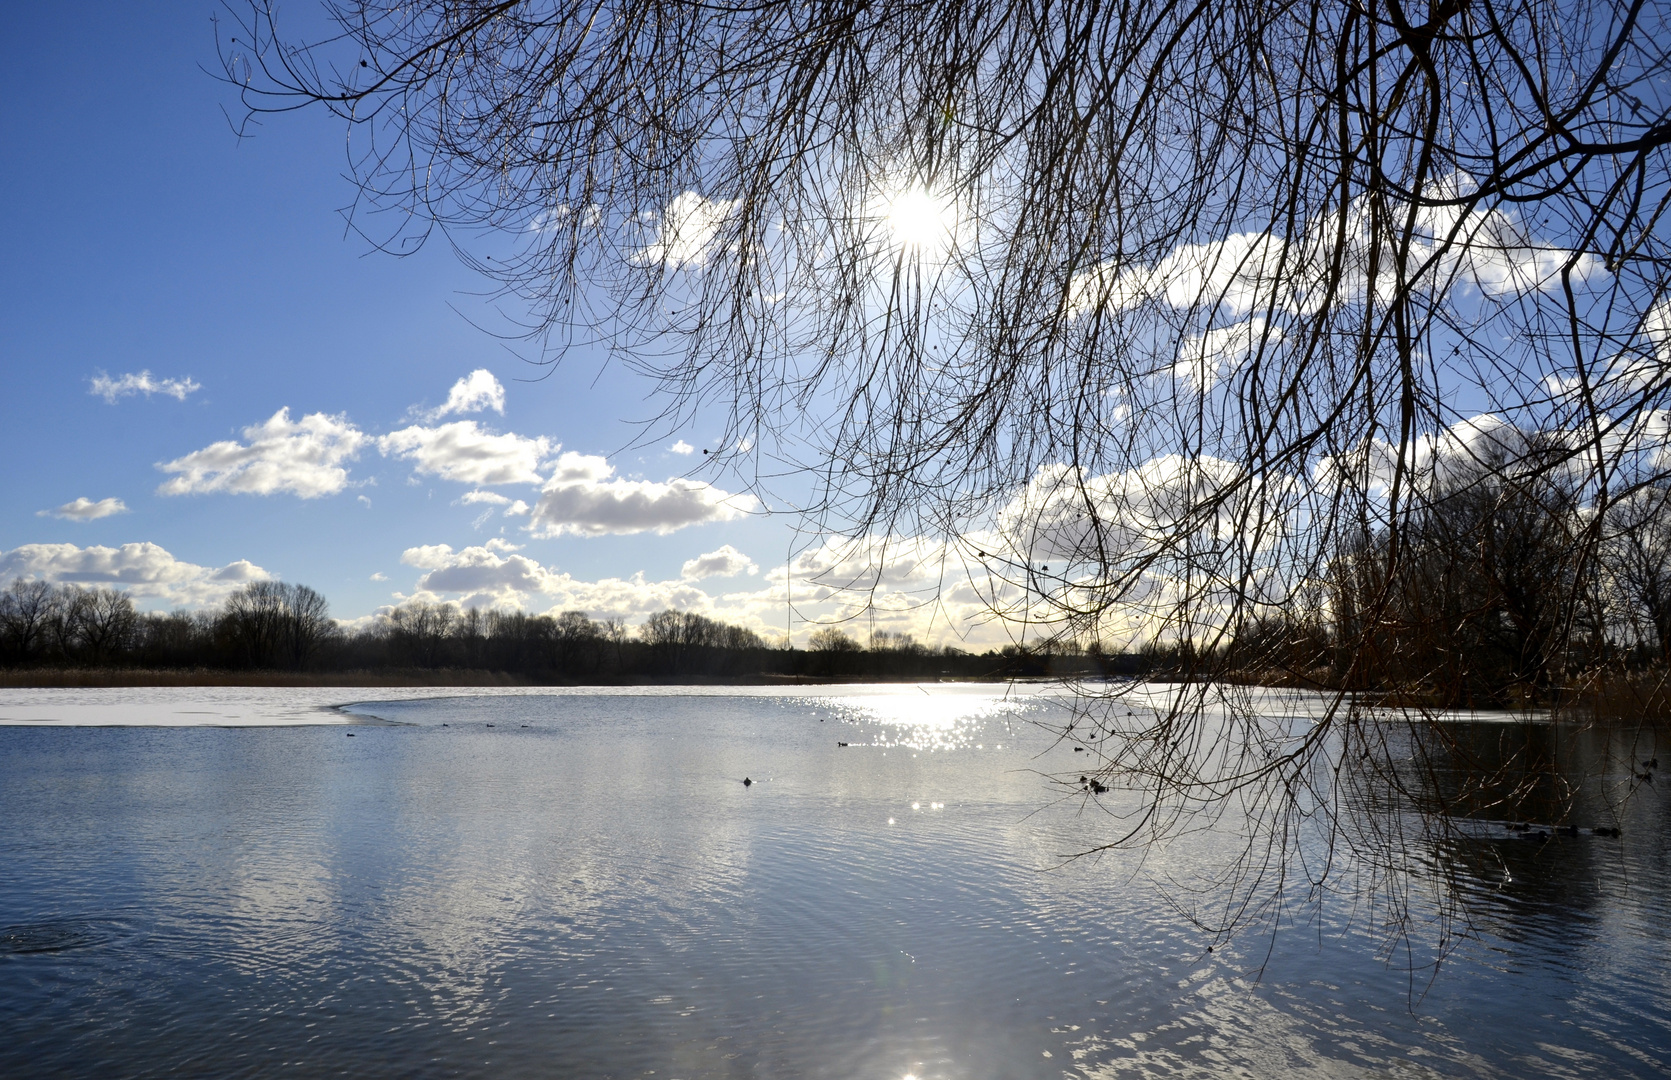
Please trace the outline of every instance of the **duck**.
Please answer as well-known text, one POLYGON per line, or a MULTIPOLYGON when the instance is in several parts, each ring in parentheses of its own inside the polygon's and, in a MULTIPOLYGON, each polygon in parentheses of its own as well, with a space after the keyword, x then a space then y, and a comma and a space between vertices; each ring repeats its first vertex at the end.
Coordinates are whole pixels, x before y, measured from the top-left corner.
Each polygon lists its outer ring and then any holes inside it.
POLYGON ((743 786, 747 787, 752 786, 753 782, 749 777, 745 776, 742 781, 743 786))

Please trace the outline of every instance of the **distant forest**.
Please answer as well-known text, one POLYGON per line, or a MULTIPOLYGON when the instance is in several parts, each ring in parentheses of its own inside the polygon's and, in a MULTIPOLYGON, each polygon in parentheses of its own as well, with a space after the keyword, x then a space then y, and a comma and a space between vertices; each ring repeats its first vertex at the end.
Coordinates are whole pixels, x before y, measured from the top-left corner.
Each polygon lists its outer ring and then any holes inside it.
POLYGON ((865 644, 837 626, 814 630, 807 649, 784 648, 753 631, 688 612, 662 611, 635 628, 618 619, 595 620, 580 611, 535 615, 417 601, 400 606, 365 629, 348 632, 329 616, 327 599, 310 587, 271 581, 250 583, 212 612, 141 613, 122 590, 18 580, 0 591, 0 665, 27 679, 31 669, 45 677, 70 669, 110 671, 343 674, 477 672, 537 683, 598 683, 695 679, 738 681, 785 679, 967 679, 1134 674, 1140 659, 1062 644, 1046 648, 1015 646, 981 653, 925 646, 907 635, 878 631, 865 644))
POLYGON ((1499 708, 1556 703, 1597 687, 1629 687, 1632 699, 1666 707, 1671 670, 1671 487, 1648 487, 1615 504, 1596 543, 1574 534, 1585 518, 1576 489, 1540 474, 1525 479, 1500 466, 1442 492, 1408 515, 1396 546, 1386 530, 1364 529, 1339 547, 1325 569, 1284 604, 1251 609, 1232 623, 1184 634, 1173 628, 1136 655, 1105 649, 1100 642, 1050 639, 978 654, 883 632, 862 641, 837 625, 816 629, 804 649, 783 647, 750 630, 688 612, 663 611, 636 627, 574 611, 542 616, 412 601, 352 633, 330 618, 326 598, 309 587, 269 581, 250 583, 211 612, 139 613, 123 591, 17 579, 0 591, 0 666, 13 669, 133 669, 318 672, 493 672, 532 682, 618 682, 693 679, 878 679, 1151 676, 1337 688, 1441 707, 1499 708))

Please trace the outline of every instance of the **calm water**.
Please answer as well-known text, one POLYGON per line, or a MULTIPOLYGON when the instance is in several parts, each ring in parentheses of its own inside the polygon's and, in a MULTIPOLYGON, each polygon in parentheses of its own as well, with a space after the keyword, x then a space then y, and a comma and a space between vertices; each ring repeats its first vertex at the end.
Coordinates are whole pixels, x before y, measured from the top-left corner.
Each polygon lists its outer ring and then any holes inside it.
POLYGON ((1033 726, 1048 704, 912 689, 832 699, 709 696, 458 698, 359 706, 396 726, 227 729, 0 728, 0 1075, 780 1077, 1320 1076, 1662 1076, 1671 1066, 1671 882, 1664 803, 1651 787, 1625 809, 1623 839, 1485 837, 1444 862, 1479 928, 1433 979, 1379 953, 1373 913, 1340 896, 1271 937, 1252 934, 1214 952, 1158 887, 1219 851, 1211 833, 1146 855, 1061 861, 1113 835, 1110 816, 1054 794, 1039 773, 1075 769, 1075 756, 1033 726))

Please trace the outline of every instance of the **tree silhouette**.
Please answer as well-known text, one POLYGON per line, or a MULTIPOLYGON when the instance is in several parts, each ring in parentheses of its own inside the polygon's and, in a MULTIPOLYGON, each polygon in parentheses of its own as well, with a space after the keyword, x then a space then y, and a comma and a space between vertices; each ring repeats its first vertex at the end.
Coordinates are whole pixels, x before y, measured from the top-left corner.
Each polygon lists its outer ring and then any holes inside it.
MULTIPOLYGON (((255 0, 223 31, 222 70, 253 122, 265 113, 320 106, 343 118, 359 196, 349 220, 382 249, 405 254, 437 231, 532 315, 526 335, 555 362, 575 340, 601 340, 663 390, 668 423, 715 399, 728 407, 732 430, 712 468, 818 477, 809 510, 819 525, 858 535, 930 537, 998 615, 1056 636, 1167 648, 1184 680, 1149 709, 1084 698, 1101 722, 1100 775, 1138 789, 1128 842, 1166 833, 1189 807, 1266 805, 1249 834, 1287 844, 1295 792, 1386 723, 1341 697, 1304 734, 1205 688, 1229 661, 1259 667, 1243 629, 1281 619, 1320 590, 1344 556, 1381 561, 1331 646, 1349 670, 1373 653, 1444 512, 1461 504, 1445 473, 1485 461, 1527 493, 1550 485, 1571 495, 1540 525, 1565 568, 1586 564, 1614 503, 1665 479, 1670 384, 1668 11, 1636 0, 1271 3, 775 0, 736 6, 645 0, 328 4, 337 32, 311 42, 286 37, 271 3, 255 0)), ((1520 640, 1516 672, 1547 671, 1590 575, 1572 569, 1509 608, 1510 581, 1492 585, 1520 640)), ((1249 847, 1249 882, 1273 864, 1249 847)))

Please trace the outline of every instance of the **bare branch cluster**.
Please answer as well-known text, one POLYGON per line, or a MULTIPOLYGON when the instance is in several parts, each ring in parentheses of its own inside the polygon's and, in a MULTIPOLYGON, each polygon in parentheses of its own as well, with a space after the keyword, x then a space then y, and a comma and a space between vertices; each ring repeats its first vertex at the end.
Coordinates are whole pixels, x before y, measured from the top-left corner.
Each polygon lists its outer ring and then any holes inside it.
MULTIPOLYGON (((231 29, 222 57, 249 115, 319 105, 342 117, 361 198, 351 219, 388 251, 406 251, 438 229, 533 314, 527 331, 556 359, 574 341, 604 341, 666 391, 670 419, 717 398, 760 473, 790 468, 822 477, 808 508, 822 523, 865 535, 933 536, 982 572, 993 610, 1079 640, 1122 640, 1170 650, 1188 687, 1236 666, 1278 666, 1303 625, 1355 688, 1403 691, 1477 685, 1476 656, 1493 654, 1537 693, 1559 681, 1579 638, 1599 645, 1628 621, 1665 649, 1665 568, 1647 528, 1671 465, 1671 260, 1664 212, 1671 203, 1671 32, 1665 7, 1632 0, 1124 3, 1105 0, 694 3, 606 0, 333 4, 336 34, 309 43, 287 39, 270 3, 256 0, 231 29), (1419 630, 1449 621, 1491 648, 1438 656, 1419 630), (1645 599, 1627 619, 1607 615, 1602 593, 1645 599)), ((1290 815, 1339 802, 1341 786, 1307 779, 1383 740, 1345 697, 1295 731, 1246 702, 1217 706, 1194 690, 1155 710, 1108 705, 1102 775, 1142 789, 1139 838, 1163 833, 1200 805, 1274 807, 1254 832, 1288 849, 1290 815)))

